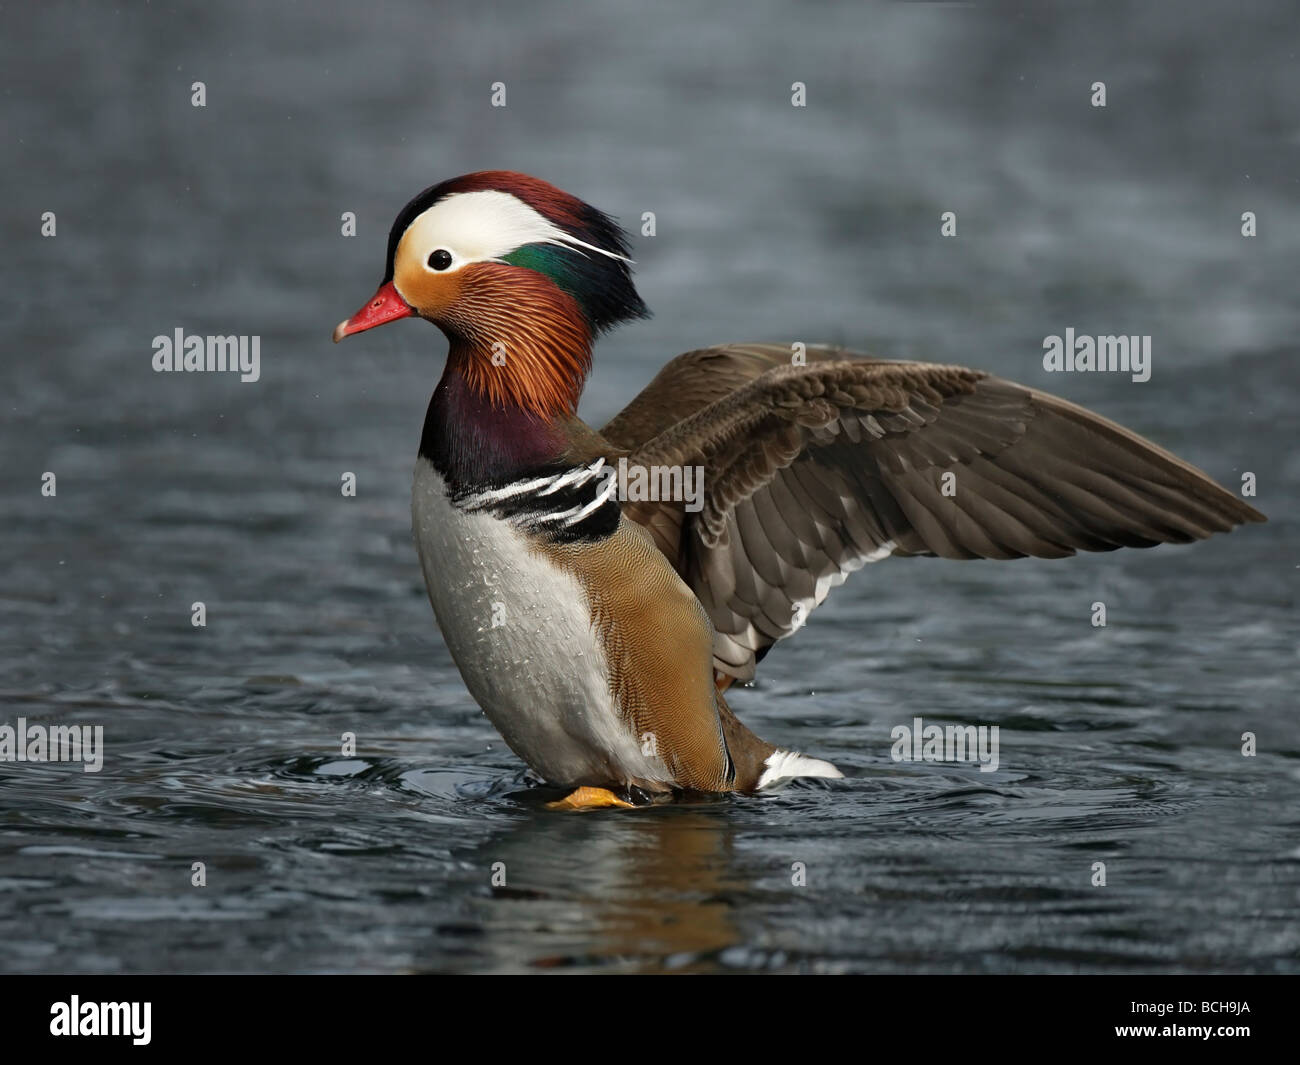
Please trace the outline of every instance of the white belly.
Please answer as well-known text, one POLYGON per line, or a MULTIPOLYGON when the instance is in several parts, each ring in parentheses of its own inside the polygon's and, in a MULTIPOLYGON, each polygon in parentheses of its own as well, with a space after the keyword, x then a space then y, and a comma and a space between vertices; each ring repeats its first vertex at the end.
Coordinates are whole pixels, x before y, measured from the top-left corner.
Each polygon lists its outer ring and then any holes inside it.
POLYGON ((438 624, 469 691, 515 753, 550 782, 566 786, 643 780, 666 781, 671 778, 661 760, 645 756, 612 700, 605 652, 592 626, 589 606, 578 582, 548 558, 531 549, 521 533, 505 521, 486 513, 468 513, 449 504, 442 478, 427 459, 419 457, 414 475, 413 530, 424 576, 438 624))

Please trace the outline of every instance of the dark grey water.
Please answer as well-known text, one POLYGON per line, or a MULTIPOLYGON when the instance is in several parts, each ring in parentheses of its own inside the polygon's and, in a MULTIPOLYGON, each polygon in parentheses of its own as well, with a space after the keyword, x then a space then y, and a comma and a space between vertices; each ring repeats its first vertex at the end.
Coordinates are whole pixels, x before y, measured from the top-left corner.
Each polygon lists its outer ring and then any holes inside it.
POLYGON ((1014 11, 944 5, 714 4, 705 20, 690 5, 365 4, 49 5, 1 13, 3 373, 0 723, 102 724, 107 755, 98 775, 67 765, 0 764, 0 968, 25 971, 514 970, 1295 971, 1300 968, 1300 720, 1296 715, 1297 253, 1300 249, 1300 19, 1288 3, 1014 11), (641 291, 658 316, 603 342, 583 412, 601 422, 677 351, 725 340, 839 341, 878 353, 976 365, 1095 406, 1235 486, 1253 471, 1269 523, 1203 544, 1047 563, 888 562, 856 575, 732 702, 759 734, 839 763, 848 781, 629 814, 555 815, 467 696, 433 623, 409 538, 409 470, 444 345, 429 326, 406 322, 332 348, 329 330, 374 290, 391 216, 421 186, 469 170, 501 166, 537 173, 631 222, 654 210, 658 235, 635 240, 641 291), (891 761, 890 728, 915 716, 1001 727, 1000 771, 891 761), (1066 329, 1153 335, 1152 380, 1044 374, 1041 341, 1066 329), (151 338, 175 330, 261 336, 260 381, 151 372, 151 338), (357 212, 358 236, 339 236, 341 212, 357 212), (1107 82, 1107 108, 1088 105, 1092 82, 1107 82), (958 212, 958 237, 938 235, 945 210, 958 212), (790 107, 791 82, 807 83, 808 107, 790 107), (507 83, 507 108, 488 106, 494 81, 507 83), (1242 211, 1257 212, 1258 237, 1240 235, 1242 211), (190 626, 192 602, 207 604, 207 628, 190 626), (1088 623, 1096 600, 1108 604, 1108 627, 1088 623), (343 471, 357 474, 357 498, 339 494, 343 471), (190 106, 193 81, 206 83, 207 108, 190 106), (57 237, 39 236, 44 211, 56 212, 57 237), (206 863, 207 887, 191 887, 192 862, 206 863))

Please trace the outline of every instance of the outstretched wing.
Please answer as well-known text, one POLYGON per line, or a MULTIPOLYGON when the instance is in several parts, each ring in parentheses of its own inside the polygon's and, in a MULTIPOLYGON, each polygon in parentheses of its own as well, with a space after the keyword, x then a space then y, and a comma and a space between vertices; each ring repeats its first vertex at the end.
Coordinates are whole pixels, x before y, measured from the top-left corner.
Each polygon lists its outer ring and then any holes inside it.
POLYGON ((734 345, 688 353, 674 360, 602 433, 636 467, 703 467, 703 506, 689 512, 682 501, 624 503, 625 514, 647 528, 707 609, 716 630, 715 667, 734 678, 749 679, 766 649, 796 628, 851 571, 889 555, 930 555, 953 559, 1043 557, 1197 540, 1263 516, 1189 464, 1113 422, 1056 397, 964 367, 868 359, 831 348, 809 348, 806 366, 791 366, 789 348, 777 345, 734 345))

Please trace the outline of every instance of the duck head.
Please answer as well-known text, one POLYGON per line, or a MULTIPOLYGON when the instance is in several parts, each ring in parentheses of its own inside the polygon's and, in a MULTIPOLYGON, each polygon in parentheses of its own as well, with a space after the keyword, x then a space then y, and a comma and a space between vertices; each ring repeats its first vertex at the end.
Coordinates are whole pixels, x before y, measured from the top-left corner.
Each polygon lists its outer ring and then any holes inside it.
POLYGON ((437 325, 450 341, 447 372, 461 376, 464 386, 492 408, 514 408, 545 420, 573 415, 589 369, 593 338, 622 321, 649 316, 631 280, 628 238, 611 217, 542 180, 511 171, 486 171, 466 175, 425 189, 402 209, 389 232, 385 278, 370 301, 334 330, 333 341, 403 318, 421 317, 437 325))

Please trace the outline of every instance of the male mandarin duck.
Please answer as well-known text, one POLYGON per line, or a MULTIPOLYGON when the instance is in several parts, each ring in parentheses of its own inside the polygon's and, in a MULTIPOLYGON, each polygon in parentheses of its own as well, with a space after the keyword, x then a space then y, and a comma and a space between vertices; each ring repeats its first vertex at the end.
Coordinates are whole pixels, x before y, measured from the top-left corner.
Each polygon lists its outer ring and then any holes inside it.
POLYGON ((854 570, 892 555, 974 559, 1046 558, 1201 539, 1264 516, 1170 453, 1108 420, 1059 398, 969 368, 875 359, 835 348, 809 346, 802 360, 785 344, 734 344, 693 351, 673 359, 628 407, 597 433, 575 414, 599 333, 648 313, 632 282, 627 235, 606 214, 541 180, 510 171, 473 173, 430 187, 406 204, 389 232, 385 277, 372 300, 334 330, 334 341, 394 320, 416 316, 436 324, 450 341, 446 364, 427 411, 414 476, 413 529, 433 612, 467 687, 514 752, 550 783, 577 790, 556 806, 582 808, 653 801, 675 791, 752 792, 793 777, 840 777, 834 765, 762 741, 734 716, 723 695, 730 682, 751 679, 761 658, 854 570), (620 499, 614 470, 623 459, 627 467, 703 468, 699 501, 620 499))

